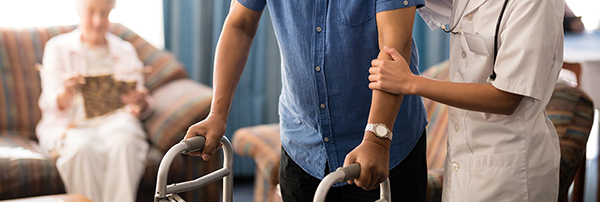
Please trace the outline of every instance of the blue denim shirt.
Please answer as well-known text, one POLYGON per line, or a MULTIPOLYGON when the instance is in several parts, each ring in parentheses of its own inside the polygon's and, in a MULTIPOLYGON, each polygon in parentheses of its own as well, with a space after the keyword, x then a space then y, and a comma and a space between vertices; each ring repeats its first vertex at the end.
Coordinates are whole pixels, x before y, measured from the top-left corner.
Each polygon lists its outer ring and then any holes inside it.
MULTIPOLYGON (((423 5, 423 0, 244 0, 237 0, 244 6, 252 10, 260 11, 268 4, 282 57, 282 90, 279 100, 279 109, 282 145, 294 161, 312 176, 322 179, 324 175, 325 164, 329 163, 330 172, 342 166, 346 155, 362 141, 369 113, 372 95, 372 91, 368 87, 368 70, 371 66, 371 61, 379 55, 378 33, 375 15, 378 12, 419 5, 423 5)), ((424 130, 427 123, 424 107, 419 96, 405 96, 393 130, 394 136, 390 150, 390 169, 399 164, 410 152, 424 130)), ((418 74, 418 55, 416 45, 413 39, 411 52, 410 67, 413 73, 418 74)))

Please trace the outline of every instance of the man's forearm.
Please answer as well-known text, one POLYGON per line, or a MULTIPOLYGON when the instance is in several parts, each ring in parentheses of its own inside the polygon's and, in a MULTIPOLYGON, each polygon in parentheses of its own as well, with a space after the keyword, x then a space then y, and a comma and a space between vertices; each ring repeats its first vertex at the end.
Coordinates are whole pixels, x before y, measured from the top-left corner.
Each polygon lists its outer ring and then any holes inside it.
POLYGON ((222 33, 217 44, 214 67, 213 80, 213 97, 210 114, 215 114, 221 116, 226 122, 232 101, 246 62, 248 58, 251 45, 258 26, 258 22, 262 12, 256 12, 248 9, 236 2, 232 2, 232 9, 225 22, 222 33))

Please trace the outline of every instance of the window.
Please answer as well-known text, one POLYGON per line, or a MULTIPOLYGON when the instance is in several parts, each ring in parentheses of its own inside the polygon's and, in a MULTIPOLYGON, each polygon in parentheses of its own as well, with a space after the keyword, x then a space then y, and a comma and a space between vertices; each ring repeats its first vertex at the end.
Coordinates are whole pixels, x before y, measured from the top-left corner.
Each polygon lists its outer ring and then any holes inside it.
MULTIPOLYGON (((48 26, 77 24, 79 21, 79 17, 74 7, 74 0, 0 0, 0 26, 11 27, 25 27, 48 26)), ((111 12, 110 21, 120 23, 132 30, 157 48, 164 49, 164 36, 163 19, 162 0, 117 0, 115 9, 111 12)))
POLYGON ((584 25, 587 30, 594 30, 600 28, 600 1, 596 0, 566 0, 566 2, 576 16, 581 16, 581 19, 584 25))

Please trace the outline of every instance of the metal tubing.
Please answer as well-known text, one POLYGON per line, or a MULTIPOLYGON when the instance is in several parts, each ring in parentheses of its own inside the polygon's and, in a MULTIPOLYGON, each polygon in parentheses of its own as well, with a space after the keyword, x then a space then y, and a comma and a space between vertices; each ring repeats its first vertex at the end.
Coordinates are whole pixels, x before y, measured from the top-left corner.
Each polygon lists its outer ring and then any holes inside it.
MULTIPOLYGON (((360 173, 360 164, 352 164, 342 168, 338 168, 336 171, 329 174, 322 180, 318 186, 313 199, 314 202, 321 202, 325 201, 328 192, 331 187, 336 183, 343 182, 347 180, 352 180, 358 178, 358 174, 360 173)), ((389 179, 385 178, 387 179, 380 184, 380 199, 376 202, 391 202, 391 190, 390 186, 389 179)))
POLYGON ((223 168, 196 179, 166 186, 167 175, 171 164, 176 156, 182 153, 197 149, 189 147, 196 147, 201 148, 205 144, 192 144, 188 141, 178 143, 168 150, 159 166, 156 191, 154 199, 154 202, 158 202, 162 199, 166 199, 166 195, 192 190, 206 185, 223 178, 223 202, 232 202, 233 174, 233 150, 230 142, 224 135, 220 141, 223 145, 222 150, 224 154, 223 168))
POLYGON ((154 202, 158 202, 160 198, 161 199, 162 199, 166 197, 166 185, 167 177, 170 167, 175 157, 177 156, 184 151, 187 150, 187 145, 184 143, 178 143, 168 150, 160 164, 159 167, 157 178, 157 184, 155 196, 154 198, 154 202))

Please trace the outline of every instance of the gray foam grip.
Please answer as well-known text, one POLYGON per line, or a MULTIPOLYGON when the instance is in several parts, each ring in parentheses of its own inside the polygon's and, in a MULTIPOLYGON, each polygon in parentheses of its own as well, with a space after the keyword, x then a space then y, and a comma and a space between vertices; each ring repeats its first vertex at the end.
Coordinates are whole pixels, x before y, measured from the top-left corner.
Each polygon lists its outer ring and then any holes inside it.
POLYGON ((204 146, 206 138, 202 136, 197 136, 192 138, 191 138, 181 141, 184 143, 188 146, 188 149, 184 152, 187 153, 202 150, 204 146))

